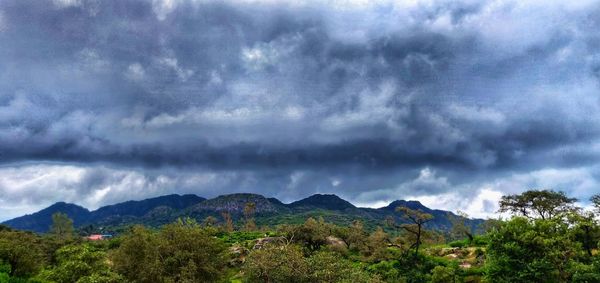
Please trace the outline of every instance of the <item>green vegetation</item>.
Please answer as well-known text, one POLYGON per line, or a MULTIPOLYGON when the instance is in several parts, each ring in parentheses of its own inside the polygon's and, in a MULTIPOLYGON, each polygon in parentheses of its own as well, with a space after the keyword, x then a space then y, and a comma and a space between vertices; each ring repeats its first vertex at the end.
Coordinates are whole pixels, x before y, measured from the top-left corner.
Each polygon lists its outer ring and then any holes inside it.
POLYGON ((255 220, 256 204, 250 202, 243 206, 243 216, 236 224, 228 212, 223 212, 221 219, 210 215, 203 222, 185 217, 156 229, 137 225, 128 227, 120 234, 106 240, 92 241, 78 235, 88 230, 74 230, 72 221, 64 214, 55 213, 50 233, 41 235, 0 226, 0 282, 58 282, 98 283, 129 282, 433 282, 600 282, 600 256, 598 252, 600 229, 597 217, 600 212, 600 196, 591 199, 596 208, 593 213, 574 206, 575 201, 561 193, 547 191, 529 191, 519 195, 505 196, 500 203, 501 210, 514 214, 507 220, 487 220, 477 230, 467 224, 463 213, 449 217, 453 227, 445 231, 433 231, 425 225, 435 217, 418 209, 399 207, 389 213, 397 214, 371 230, 361 220, 355 220, 346 225, 333 224, 322 217, 309 217, 300 222, 258 226, 255 220), (396 223, 396 219, 406 219, 401 223, 396 223))

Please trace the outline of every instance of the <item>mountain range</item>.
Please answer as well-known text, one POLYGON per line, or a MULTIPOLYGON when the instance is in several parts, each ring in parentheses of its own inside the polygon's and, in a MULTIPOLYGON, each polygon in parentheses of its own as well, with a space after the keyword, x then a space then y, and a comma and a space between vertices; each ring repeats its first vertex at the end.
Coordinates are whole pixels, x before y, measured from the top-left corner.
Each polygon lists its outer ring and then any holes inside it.
MULTIPOLYGON (((449 219, 449 211, 431 209, 416 201, 397 200, 384 207, 378 208, 367 208, 357 207, 335 195, 327 194, 316 194, 301 200, 286 204, 274 198, 268 198, 258 194, 240 193, 219 196, 211 199, 207 199, 194 195, 169 195, 137 201, 131 201, 105 206, 93 211, 77 205, 63 202, 56 203, 35 213, 18 217, 1 223, 16 229, 45 233, 49 231, 52 221, 52 214, 59 212, 65 213, 72 219, 76 228, 87 226, 102 227, 120 227, 139 224, 155 227, 171 222, 181 217, 191 217, 201 222, 208 216, 212 216, 221 221, 223 212, 229 213, 234 221, 239 222, 243 216, 243 210, 247 203, 255 203, 255 222, 260 226, 271 226, 281 224, 296 224, 304 222, 308 217, 322 217, 327 221, 346 226, 356 220, 362 220, 367 228, 373 228, 383 225, 386 217, 392 216, 397 222, 404 222, 401 214, 395 211, 395 207, 404 206, 434 215, 434 219, 427 224, 430 228, 441 230, 451 229, 451 223, 449 219)), ((465 219, 469 226, 476 227, 482 223, 483 219, 465 219)))

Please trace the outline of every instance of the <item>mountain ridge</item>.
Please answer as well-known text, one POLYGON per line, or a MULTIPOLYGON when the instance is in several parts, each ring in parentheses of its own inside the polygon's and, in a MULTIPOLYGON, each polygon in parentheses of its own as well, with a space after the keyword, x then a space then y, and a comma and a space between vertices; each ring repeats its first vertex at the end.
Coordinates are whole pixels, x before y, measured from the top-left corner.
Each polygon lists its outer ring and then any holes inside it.
MULTIPOLYGON (((127 201, 111 205, 104 206, 92 211, 77 205, 63 202, 59 202, 37 212, 8 220, 2 223, 15 229, 28 230, 40 233, 44 233, 48 231, 51 224, 51 214, 58 212, 63 212, 73 219, 75 227, 81 227, 85 225, 110 226, 141 224, 152 226, 158 226, 171 222, 180 217, 191 217, 199 221, 209 216, 221 219, 223 212, 228 212, 234 220, 238 221, 243 218, 243 211, 246 204, 251 202, 255 204, 255 216, 259 224, 264 225, 289 224, 300 222, 309 217, 322 217, 328 221, 342 224, 347 224, 359 219, 374 227, 382 224, 387 216, 391 216, 398 222, 406 221, 394 209, 398 206, 406 206, 412 209, 419 209, 434 216, 434 220, 429 224, 431 228, 446 230, 452 227, 447 215, 452 212, 428 208, 417 201, 396 200, 386 206, 378 208, 358 207, 334 194, 315 194, 299 200, 286 204, 275 198, 249 193, 235 193, 222 195, 209 199, 190 194, 186 195, 171 194, 137 201, 127 201)), ((469 225, 474 227, 484 221, 479 219, 468 219, 469 225)))

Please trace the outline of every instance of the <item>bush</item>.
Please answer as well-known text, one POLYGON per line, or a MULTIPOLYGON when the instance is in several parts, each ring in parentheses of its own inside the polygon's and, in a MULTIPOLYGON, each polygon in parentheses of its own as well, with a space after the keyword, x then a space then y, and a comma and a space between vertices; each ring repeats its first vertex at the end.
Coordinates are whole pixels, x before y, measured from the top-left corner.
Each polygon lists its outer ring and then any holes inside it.
POLYGON ((225 247, 223 243, 212 235, 210 231, 203 228, 192 219, 184 219, 172 224, 166 225, 157 233, 152 232, 142 227, 135 227, 131 234, 124 237, 120 246, 111 257, 114 265, 114 269, 124 276, 129 282, 156 282, 174 280, 188 282, 214 282, 221 276, 226 265, 225 252, 225 247))
POLYGON ((287 246, 280 246, 270 245, 259 250, 255 250, 250 253, 242 270, 250 282, 306 282, 308 274, 308 267, 303 257, 301 247, 293 245, 287 246))
POLYGON ((456 269, 448 267, 442 266, 437 266, 432 270, 431 275, 431 282, 434 283, 442 283, 455 282, 457 278, 457 274, 456 269))

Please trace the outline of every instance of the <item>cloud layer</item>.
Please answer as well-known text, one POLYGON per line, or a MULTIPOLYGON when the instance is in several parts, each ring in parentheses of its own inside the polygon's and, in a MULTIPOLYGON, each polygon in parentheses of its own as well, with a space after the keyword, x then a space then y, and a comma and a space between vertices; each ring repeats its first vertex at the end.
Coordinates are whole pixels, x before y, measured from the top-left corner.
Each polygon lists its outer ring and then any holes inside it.
POLYGON ((128 199, 174 192, 194 192, 206 196, 237 191, 254 191, 290 200, 315 192, 337 193, 365 206, 406 198, 445 200, 430 204, 449 209, 463 209, 480 216, 491 213, 499 195, 541 186, 564 190, 583 200, 594 192, 600 149, 599 129, 600 27, 600 4, 595 2, 551 3, 540 1, 393 1, 374 4, 361 2, 179 1, 8 0, 0 2, 0 178, 0 207, 28 211, 58 200, 78 201, 92 207, 128 199))

